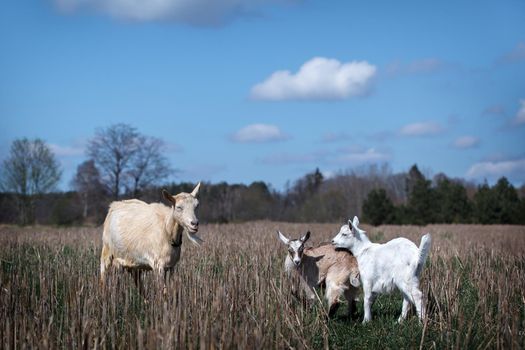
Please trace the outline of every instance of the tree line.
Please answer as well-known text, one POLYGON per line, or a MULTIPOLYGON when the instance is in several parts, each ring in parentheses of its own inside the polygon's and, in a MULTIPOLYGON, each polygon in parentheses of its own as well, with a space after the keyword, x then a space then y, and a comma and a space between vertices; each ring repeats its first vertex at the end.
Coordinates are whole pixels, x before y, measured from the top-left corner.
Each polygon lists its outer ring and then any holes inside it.
POLYGON ((467 223, 490 224, 525 224, 525 193, 523 185, 518 192, 504 176, 492 187, 485 183, 474 189, 467 185, 463 181, 451 179, 442 174, 436 175, 432 181, 428 180, 419 170, 415 164, 409 171, 405 179, 407 192, 406 202, 395 204, 383 188, 375 188, 369 192, 363 204, 363 219, 372 225, 391 224, 411 224, 422 225, 430 223, 467 223))
MULTIPOLYGON (((467 223, 494 224, 525 224, 525 185, 517 189, 504 177, 492 186, 486 183, 477 186, 461 179, 453 179, 441 174, 426 177, 415 164, 407 172, 393 173, 387 164, 343 171, 327 178, 317 169, 288 184, 283 191, 277 191, 264 182, 258 181, 250 184, 204 183, 201 189, 201 202, 199 218, 202 222, 238 222, 263 219, 296 222, 341 222, 356 214, 365 222, 375 225, 390 224, 467 223)), ((59 164, 50 148, 41 140, 20 139, 13 142, 9 155, 3 162, 0 177, 0 223, 73 225, 101 224, 111 201, 119 199, 138 198, 148 202, 161 201, 161 189, 165 188, 172 193, 189 192, 196 184, 183 182, 161 183, 173 171, 163 155, 165 145, 162 140, 143 135, 130 125, 119 124, 98 130, 87 146, 87 160, 80 164, 71 182, 72 191, 64 192, 55 191, 62 174, 59 164)))

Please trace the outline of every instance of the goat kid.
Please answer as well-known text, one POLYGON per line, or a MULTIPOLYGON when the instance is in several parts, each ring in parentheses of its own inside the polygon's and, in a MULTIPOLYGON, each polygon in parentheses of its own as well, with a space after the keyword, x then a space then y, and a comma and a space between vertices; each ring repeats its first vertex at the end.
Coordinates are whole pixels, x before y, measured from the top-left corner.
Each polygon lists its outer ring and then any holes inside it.
POLYGON ((180 193, 174 196, 163 190, 163 197, 172 204, 170 208, 160 203, 154 203, 148 204, 137 199, 118 201, 111 203, 104 225, 102 240, 103 244, 100 261, 100 274, 101 284, 104 285, 106 270, 111 266, 121 267, 135 274, 136 285, 140 288, 140 270, 154 270, 165 278, 167 272, 171 271, 180 258, 182 239, 182 232, 186 230, 187 237, 198 246, 202 240, 194 234, 198 233, 199 223, 195 213, 199 203, 197 198, 200 187, 200 182, 191 193, 180 193))
POLYGON ((422 294, 419 288, 419 279, 431 246, 431 237, 429 232, 422 237, 419 248, 412 242, 405 238, 396 238, 384 244, 371 243, 364 231, 358 228, 359 221, 356 215, 353 220, 342 226, 340 231, 332 241, 335 247, 348 249, 356 257, 359 267, 364 294, 364 323, 371 321, 371 307, 378 294, 389 293, 396 287, 400 290, 403 296, 402 312, 398 320, 399 323, 406 318, 410 304, 415 306, 420 321, 425 318, 425 310, 422 304, 422 294))
MULTIPOLYGON (((328 313, 329 317, 334 315, 339 305, 340 298, 343 294, 348 303, 348 315, 351 316, 355 311, 355 299, 359 291, 359 272, 356 259, 351 254, 346 251, 337 251, 332 245, 328 244, 313 248, 305 248, 304 245, 311 235, 309 231, 299 239, 289 239, 278 230, 279 239, 288 247, 288 253, 285 260, 285 271, 290 275, 296 275, 299 279, 300 288, 304 291, 308 299, 315 300, 316 296, 314 288, 325 284, 326 288, 325 296, 328 306, 328 313)), ((292 291, 295 295, 295 285, 292 291)))

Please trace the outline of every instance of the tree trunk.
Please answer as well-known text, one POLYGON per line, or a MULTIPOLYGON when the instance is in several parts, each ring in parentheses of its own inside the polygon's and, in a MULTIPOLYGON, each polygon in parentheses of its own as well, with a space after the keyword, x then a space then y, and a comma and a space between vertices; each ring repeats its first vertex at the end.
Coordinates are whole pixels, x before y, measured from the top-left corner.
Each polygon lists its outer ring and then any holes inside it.
POLYGON ((120 183, 119 175, 117 172, 115 179, 114 197, 115 200, 118 200, 119 196, 119 187, 120 183))

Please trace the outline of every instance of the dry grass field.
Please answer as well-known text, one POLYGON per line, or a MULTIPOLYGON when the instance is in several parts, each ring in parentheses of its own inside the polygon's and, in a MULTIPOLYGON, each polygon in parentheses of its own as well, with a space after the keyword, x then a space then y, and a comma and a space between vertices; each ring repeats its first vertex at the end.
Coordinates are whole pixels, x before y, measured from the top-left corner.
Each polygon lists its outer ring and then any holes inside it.
POLYGON ((289 294, 290 281, 281 271, 286 250, 276 237, 275 229, 296 237, 308 229, 312 231, 311 245, 327 241, 339 230, 339 224, 292 224, 269 222, 202 226, 200 235, 206 242, 200 249, 184 238, 182 256, 168 284, 168 293, 165 297, 153 272, 142 276, 147 289, 145 297, 138 293, 131 277, 125 273, 112 273, 105 289, 99 288, 98 277, 101 232, 99 228, 0 227, 0 349, 32 348, 72 349, 79 348, 136 348, 140 349, 189 348, 263 349, 282 348, 453 348, 498 349, 525 348, 525 226, 432 225, 427 227, 401 226, 364 227, 372 240, 382 242, 401 235, 418 243, 422 233, 431 232, 434 238, 431 254, 423 273, 421 285, 427 300, 428 321, 421 326, 414 315, 401 325, 396 324, 402 301, 400 295, 380 296, 373 306, 373 322, 362 326, 362 305, 358 302, 358 321, 346 318, 342 306, 335 318, 327 320, 320 304, 306 306, 289 294))

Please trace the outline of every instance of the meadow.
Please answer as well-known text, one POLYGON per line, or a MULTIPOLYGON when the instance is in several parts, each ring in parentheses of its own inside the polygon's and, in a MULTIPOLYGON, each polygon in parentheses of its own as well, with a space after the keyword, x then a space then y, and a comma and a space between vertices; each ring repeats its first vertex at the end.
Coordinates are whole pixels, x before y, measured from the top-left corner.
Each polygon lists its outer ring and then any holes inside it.
POLYGON ((291 295, 289 279, 282 268, 286 250, 275 234, 277 228, 294 238, 311 229, 311 245, 329 241, 339 229, 340 224, 297 224, 259 221, 239 224, 203 224, 199 234, 206 242, 198 248, 184 238, 181 258, 168 283, 168 293, 164 296, 159 281, 153 273, 144 273, 145 296, 139 293, 130 275, 116 271, 110 274, 106 288, 99 287, 99 259, 101 244, 101 229, 85 227, 65 228, 0 226, 0 349, 32 348, 73 349, 79 348, 188 349, 300 349, 401 348, 516 349, 525 347, 525 226, 431 225, 425 227, 409 226, 363 226, 374 242, 384 242, 395 237, 404 236, 419 244, 421 234, 432 232, 433 244, 421 281, 428 312, 428 321, 420 325, 412 310, 406 323, 397 324, 402 302, 401 295, 380 296, 374 304, 372 322, 362 326, 363 306, 358 302, 358 321, 344 316, 345 307, 341 307, 334 318, 328 320, 321 303, 306 305, 291 295))

